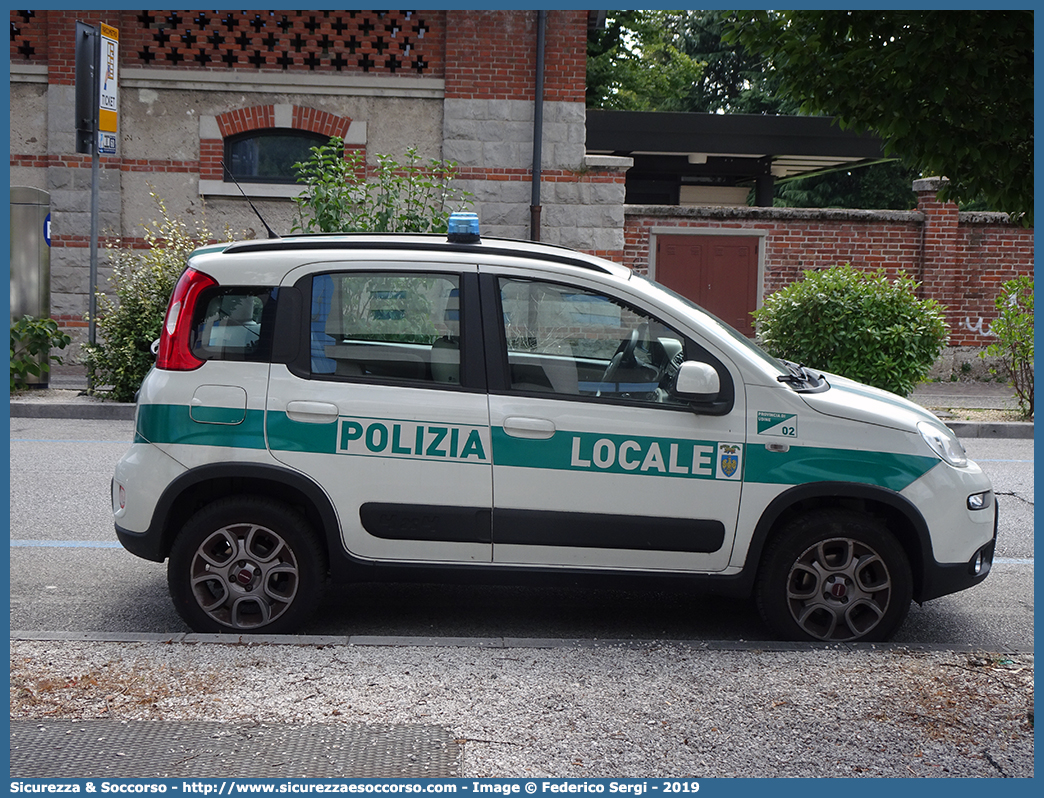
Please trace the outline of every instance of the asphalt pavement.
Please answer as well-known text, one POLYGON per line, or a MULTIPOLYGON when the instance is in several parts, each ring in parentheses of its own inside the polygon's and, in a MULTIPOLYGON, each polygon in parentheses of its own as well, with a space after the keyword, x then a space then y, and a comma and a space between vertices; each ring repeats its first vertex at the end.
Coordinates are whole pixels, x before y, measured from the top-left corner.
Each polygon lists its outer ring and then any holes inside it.
MULTIPOLYGON (((830 646, 752 642, 626 642, 571 640, 265 637, 43 633, 12 634, 12 778, 69 777, 506 777, 519 778, 687 776, 1033 777, 1032 654, 897 646, 830 646), (286 675, 286 660, 308 685, 320 702, 323 712, 302 711, 300 702, 279 710, 259 706, 283 695, 264 667, 286 675), (121 660, 134 663, 134 689, 105 681, 121 660), (485 690, 508 669, 509 676, 484 705, 470 695, 485 690), (387 675, 405 669, 419 698, 387 675), (671 730, 695 715, 706 720, 677 735, 671 730), (197 687, 228 677, 219 692, 197 687), (629 675, 649 673, 641 688, 629 675), (433 685, 446 680, 444 702, 433 685), (211 657, 232 658, 228 665, 214 664, 211 657)), ((11 397, 11 417, 128 419, 135 407, 83 396, 83 374, 59 368, 46 388, 11 397)), ((994 383, 926 383, 910 398, 934 410, 966 408, 1008 410, 1018 406, 1009 387, 994 383)), ((1033 422, 946 421, 962 437, 1031 438, 1033 422)))

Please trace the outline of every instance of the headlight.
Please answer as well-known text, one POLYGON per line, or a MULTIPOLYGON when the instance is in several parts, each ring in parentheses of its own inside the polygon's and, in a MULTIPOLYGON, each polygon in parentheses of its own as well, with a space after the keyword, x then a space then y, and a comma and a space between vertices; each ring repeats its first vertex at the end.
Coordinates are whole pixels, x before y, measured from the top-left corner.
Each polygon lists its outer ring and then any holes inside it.
POLYGON ((916 425, 923 439, 936 455, 949 464, 956 467, 965 467, 968 462, 965 450, 953 433, 944 428, 922 421, 916 425))

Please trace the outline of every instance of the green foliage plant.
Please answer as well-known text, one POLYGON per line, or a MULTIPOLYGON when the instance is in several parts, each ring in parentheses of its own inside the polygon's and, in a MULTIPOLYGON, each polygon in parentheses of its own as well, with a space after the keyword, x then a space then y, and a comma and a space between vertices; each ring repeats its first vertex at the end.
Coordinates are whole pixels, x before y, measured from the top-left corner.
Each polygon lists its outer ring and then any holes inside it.
POLYGON ((990 332, 998 338, 985 349, 984 356, 999 357, 1015 391, 1022 413, 1027 417, 1032 417, 1034 412, 1034 286, 1032 278, 1026 275, 1020 276, 1003 284, 1002 293, 995 299, 999 317, 990 324, 990 332))
POLYGON ((190 254, 197 248, 215 239, 202 222, 192 231, 182 220, 172 218, 163 201, 150 192, 158 207, 159 219, 144 224, 143 236, 147 244, 147 249, 125 249, 118 240, 109 249, 113 272, 110 278, 115 299, 100 291, 97 296, 99 340, 94 344, 84 344, 84 359, 91 393, 120 402, 133 401, 142 381, 154 363, 151 345, 159 337, 169 300, 190 254))
POLYGON ((22 390, 29 387, 31 377, 38 377, 49 372, 51 363, 59 364, 63 362, 62 357, 51 353, 51 349, 63 349, 72 342, 70 336, 59 329, 58 323, 49 318, 36 318, 26 315, 11 325, 10 336, 10 391, 22 390))
POLYGON ((432 159, 424 163, 414 147, 407 149, 404 164, 387 155, 376 155, 376 165, 369 176, 364 153, 345 149, 343 139, 334 137, 326 144, 310 148, 311 158, 293 165, 298 179, 306 188, 295 200, 298 210, 298 220, 292 228, 295 232, 318 233, 359 232, 447 232, 449 214, 470 204, 470 194, 453 186, 458 171, 455 162, 432 159))
POLYGON ((919 299, 916 295, 917 283, 905 274, 891 280, 882 270, 869 275, 846 264, 819 271, 806 271, 802 279, 767 297, 762 307, 753 313, 758 324, 760 344, 771 354, 817 369, 838 374, 904 396, 926 377, 948 341, 948 330, 942 306, 932 299, 919 299))

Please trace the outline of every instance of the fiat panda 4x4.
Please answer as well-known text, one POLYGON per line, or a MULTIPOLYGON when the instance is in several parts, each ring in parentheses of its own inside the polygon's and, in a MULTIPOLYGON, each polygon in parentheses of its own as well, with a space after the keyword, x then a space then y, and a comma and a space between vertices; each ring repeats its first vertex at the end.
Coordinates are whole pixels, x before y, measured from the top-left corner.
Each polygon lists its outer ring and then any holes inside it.
POLYGON ((691 302, 619 265, 559 247, 478 237, 468 218, 455 220, 450 235, 295 237, 206 247, 193 253, 171 299, 154 367, 139 391, 133 444, 116 468, 111 493, 118 537, 127 550, 150 561, 168 561, 168 585, 178 612, 195 631, 276 633, 296 630, 316 607, 326 581, 479 576, 504 582, 537 572, 574 579, 592 573, 680 580, 694 589, 754 598, 767 625, 783 638, 863 642, 888 638, 904 618, 912 599, 921 602, 978 584, 991 569, 998 513, 990 482, 938 418, 909 401, 843 378, 775 359, 691 302))

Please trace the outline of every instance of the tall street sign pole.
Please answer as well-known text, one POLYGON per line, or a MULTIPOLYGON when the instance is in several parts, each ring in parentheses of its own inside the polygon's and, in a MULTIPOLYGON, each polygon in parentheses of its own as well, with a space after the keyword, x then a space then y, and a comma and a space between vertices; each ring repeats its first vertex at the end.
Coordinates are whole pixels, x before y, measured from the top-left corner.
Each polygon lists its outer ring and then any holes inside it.
POLYGON ((99 29, 77 21, 75 49, 76 83, 75 95, 76 137, 76 152, 91 154, 91 212, 88 335, 90 344, 96 343, 99 225, 100 153, 115 154, 118 128, 118 30, 103 23, 99 29))

